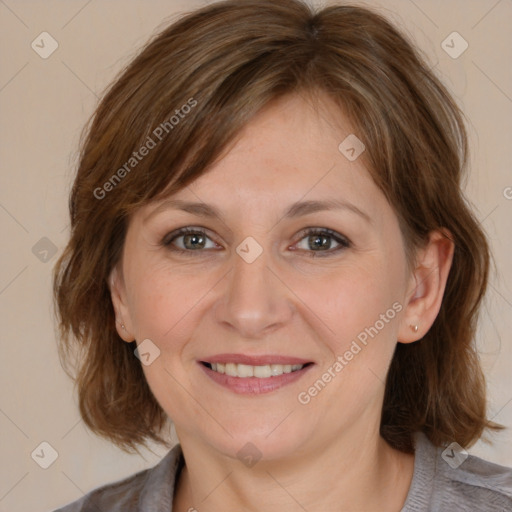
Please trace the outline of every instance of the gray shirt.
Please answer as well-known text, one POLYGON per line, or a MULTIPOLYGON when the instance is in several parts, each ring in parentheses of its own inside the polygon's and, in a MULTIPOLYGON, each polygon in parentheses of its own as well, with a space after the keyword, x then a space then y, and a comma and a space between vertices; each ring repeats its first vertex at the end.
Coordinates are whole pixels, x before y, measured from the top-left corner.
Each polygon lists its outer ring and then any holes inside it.
MULTIPOLYGON (((437 448, 421 433, 417 433, 415 440, 416 449, 413 478, 406 501, 400 512, 512 512, 512 469, 491 463, 471 455, 465 458, 465 453, 452 448, 437 448)), ((183 454, 179 443, 154 467, 137 473, 132 476, 111 484, 105 485, 90 492, 80 499, 54 512, 172 512, 172 505, 175 483, 184 464, 183 454)))

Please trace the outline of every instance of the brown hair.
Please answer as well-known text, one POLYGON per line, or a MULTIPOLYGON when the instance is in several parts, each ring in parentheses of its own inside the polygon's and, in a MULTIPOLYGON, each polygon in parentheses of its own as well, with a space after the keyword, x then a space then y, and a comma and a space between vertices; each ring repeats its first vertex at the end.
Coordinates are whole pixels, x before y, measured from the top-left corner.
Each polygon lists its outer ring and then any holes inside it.
POLYGON ((122 251, 128 218, 137 208, 158 197, 178 191, 197 178, 228 149, 241 129, 261 108, 288 93, 327 94, 349 118, 366 148, 362 158, 399 218, 410 266, 414 260, 414 249, 422 246, 431 230, 447 227, 456 247, 440 311, 428 334, 413 344, 398 344, 388 373, 380 433, 394 447, 405 452, 413 451, 412 432, 421 431, 438 447, 454 440, 465 447, 473 444, 487 428, 499 428, 487 420, 484 379, 473 344, 479 307, 487 286, 490 256, 486 237, 463 197, 461 183, 467 159, 467 140, 462 116, 452 98, 406 38, 379 14, 357 6, 332 5, 317 11, 298 0, 229 0, 212 4, 183 17, 156 36, 118 77, 99 104, 82 144, 78 170, 70 198, 71 239, 54 270, 54 295, 60 330, 60 354, 66 369, 73 365, 81 414, 87 426, 129 452, 150 439, 165 443, 162 431, 168 419, 148 387, 133 345, 120 340, 115 327, 115 318, 107 280, 122 251))

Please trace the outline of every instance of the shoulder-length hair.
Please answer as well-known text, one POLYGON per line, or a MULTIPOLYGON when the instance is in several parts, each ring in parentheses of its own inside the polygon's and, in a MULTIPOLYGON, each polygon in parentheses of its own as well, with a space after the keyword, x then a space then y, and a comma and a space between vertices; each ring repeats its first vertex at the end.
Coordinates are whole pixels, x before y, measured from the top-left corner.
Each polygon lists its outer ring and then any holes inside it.
POLYGON ((404 452, 413 452, 413 432, 422 431, 438 447, 454 440, 466 447, 475 442, 486 428, 499 428, 486 419, 485 386, 474 343, 478 311, 487 286, 490 259, 487 241, 461 190, 467 159, 467 138, 461 111, 413 45, 382 16, 363 7, 334 4, 317 11, 299 0, 226 0, 187 14, 153 38, 105 93, 82 140, 80 162, 70 197, 71 237, 54 270, 54 296, 60 334, 59 352, 65 368, 76 380, 81 415, 87 426, 128 452, 151 439, 166 444, 161 432, 168 419, 150 390, 132 345, 118 337, 107 278, 121 255, 129 217, 136 209, 161 196, 181 189, 203 174, 209 165, 226 152, 240 130, 270 101, 294 93, 316 97, 323 93, 335 101, 350 120, 367 150, 360 156, 397 215, 403 236, 408 263, 412 266, 415 249, 422 246, 431 230, 446 227, 453 237, 455 251, 440 311, 430 330, 419 342, 397 345, 387 377, 380 433, 390 445, 404 452))

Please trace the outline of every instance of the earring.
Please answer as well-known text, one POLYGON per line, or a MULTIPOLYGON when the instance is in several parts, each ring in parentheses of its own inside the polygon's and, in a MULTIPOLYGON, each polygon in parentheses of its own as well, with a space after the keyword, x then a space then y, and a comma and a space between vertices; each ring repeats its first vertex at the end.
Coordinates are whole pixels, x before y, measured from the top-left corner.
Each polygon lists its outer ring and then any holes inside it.
POLYGON ((410 326, 413 331, 416 332, 418 331, 418 325, 413 325, 415 326, 410 326))
MULTIPOLYGON (((124 324, 121 324, 122 329, 125 330, 126 330, 124 324)), ((417 331, 417 328, 416 329, 417 331)))

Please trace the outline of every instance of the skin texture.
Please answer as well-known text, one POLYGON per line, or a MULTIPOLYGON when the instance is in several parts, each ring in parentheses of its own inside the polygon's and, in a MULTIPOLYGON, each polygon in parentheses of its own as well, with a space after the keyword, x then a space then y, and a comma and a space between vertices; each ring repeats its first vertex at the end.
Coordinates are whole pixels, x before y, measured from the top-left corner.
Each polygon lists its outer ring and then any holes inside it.
POLYGON ((351 163, 337 147, 353 129, 336 107, 325 97, 318 112, 303 98, 294 94, 266 107, 247 125, 232 148, 200 178, 172 198, 212 204, 220 210, 223 221, 164 207, 156 213, 161 201, 140 208, 130 220, 122 259, 111 275, 111 289, 121 337, 126 341, 150 339, 159 347, 161 356, 143 370, 154 395, 174 423, 187 461, 173 503, 178 512, 194 507, 202 511, 235 510, 296 511, 304 507, 307 511, 350 510, 401 510, 412 478, 414 457, 392 449, 378 434, 386 374, 397 342, 409 343, 418 340, 429 330, 439 310, 453 254, 453 243, 439 232, 433 232, 427 246, 419 251, 414 271, 408 274, 402 237, 395 212, 370 177, 360 158, 351 163), (273 354, 300 357, 315 364, 300 380, 269 393, 242 395, 220 386, 207 377, 198 362, 220 353, 256 355, 273 354), (298 394, 308 389, 365 328, 371 326, 397 302, 403 307, 307 405, 298 402, 298 394), (341 199, 361 209, 369 220, 348 209, 321 211, 292 219, 284 218, 284 211, 295 201, 341 199), (183 235, 166 247, 161 241, 174 230, 188 226, 206 230, 205 248, 173 253, 170 247, 185 248, 183 235), (340 244, 333 238, 326 238, 327 250, 318 249, 303 232, 305 228, 329 229, 351 241, 349 247, 336 251, 340 244), (250 235, 264 251, 253 263, 246 263, 235 250, 250 235), (256 465, 247 468, 236 454, 250 441, 262 455, 256 465))

